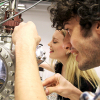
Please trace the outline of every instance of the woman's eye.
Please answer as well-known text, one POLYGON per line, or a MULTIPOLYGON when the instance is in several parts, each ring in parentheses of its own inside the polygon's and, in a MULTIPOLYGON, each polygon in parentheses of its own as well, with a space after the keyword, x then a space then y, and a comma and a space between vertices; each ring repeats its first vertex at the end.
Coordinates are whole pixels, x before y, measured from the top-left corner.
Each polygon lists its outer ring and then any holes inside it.
POLYGON ((58 42, 54 42, 52 43, 56 43, 58 42))

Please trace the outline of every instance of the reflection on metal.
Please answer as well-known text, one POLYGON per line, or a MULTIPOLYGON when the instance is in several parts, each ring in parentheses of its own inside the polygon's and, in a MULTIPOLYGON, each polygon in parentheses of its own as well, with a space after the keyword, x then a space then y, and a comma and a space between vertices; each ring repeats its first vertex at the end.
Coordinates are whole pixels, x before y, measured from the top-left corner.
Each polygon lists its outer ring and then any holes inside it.
POLYGON ((36 56, 38 65, 39 65, 43 62, 44 62, 46 58, 45 55, 46 52, 43 50, 41 46, 43 46, 41 44, 37 46, 36 51, 36 56))
POLYGON ((7 75, 6 68, 6 67, 2 59, 0 57, 0 89, 1 91, 2 87, 4 84, 6 80, 7 75))

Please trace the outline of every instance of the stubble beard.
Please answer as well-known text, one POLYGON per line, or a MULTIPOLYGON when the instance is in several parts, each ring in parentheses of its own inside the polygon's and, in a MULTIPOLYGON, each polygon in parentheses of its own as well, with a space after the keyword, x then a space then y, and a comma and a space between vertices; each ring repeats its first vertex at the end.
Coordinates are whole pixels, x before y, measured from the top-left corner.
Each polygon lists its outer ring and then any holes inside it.
MULTIPOLYGON (((86 51, 90 51, 85 53, 84 52, 85 57, 86 58, 82 60, 79 64, 79 69, 82 70, 87 70, 95 67, 100 66, 100 46, 96 46, 99 48, 95 49, 97 48, 89 49, 90 48, 86 49, 86 51)), ((83 50, 84 50, 84 49, 83 48, 83 50)))

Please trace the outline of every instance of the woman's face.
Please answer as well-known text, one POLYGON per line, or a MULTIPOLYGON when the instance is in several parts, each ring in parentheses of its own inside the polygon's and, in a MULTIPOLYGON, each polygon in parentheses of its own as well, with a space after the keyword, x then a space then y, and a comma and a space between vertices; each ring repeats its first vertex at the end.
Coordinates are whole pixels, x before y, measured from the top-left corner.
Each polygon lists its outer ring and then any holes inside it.
POLYGON ((66 51, 67 51, 64 46, 64 37, 62 33, 61 32, 61 31, 56 30, 55 33, 54 32, 51 42, 47 45, 50 46, 50 53, 49 57, 53 59, 58 59, 56 60, 64 59, 65 56, 66 58, 66 51))

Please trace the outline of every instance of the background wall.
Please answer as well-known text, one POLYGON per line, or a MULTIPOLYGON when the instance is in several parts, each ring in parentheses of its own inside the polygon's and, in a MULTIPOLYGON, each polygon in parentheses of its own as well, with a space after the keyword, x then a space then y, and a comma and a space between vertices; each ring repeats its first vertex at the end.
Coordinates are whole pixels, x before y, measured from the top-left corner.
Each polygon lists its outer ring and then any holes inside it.
MULTIPOLYGON (((52 24, 50 20, 50 16, 48 10, 47 12, 47 7, 51 4, 49 3, 43 3, 45 4, 41 3, 39 4, 30 10, 29 10, 26 12, 22 14, 22 19, 23 17, 24 22, 31 21, 33 21, 35 24, 37 28, 38 33, 41 37, 42 41, 41 40, 41 44, 43 44, 43 48, 46 52, 46 58, 47 56, 46 62, 49 62, 49 50, 50 52, 49 48, 48 43, 51 41, 53 33, 54 33, 55 29, 53 28, 51 28, 51 24, 52 24)), ((49 71, 45 70, 43 74, 42 72, 43 76, 43 80, 48 77, 53 76, 51 75, 55 74, 49 71)), ((96 71, 99 77, 100 77, 100 67, 95 68, 96 71)), ((26 6, 26 8, 32 5, 30 4, 25 4, 26 6)))

